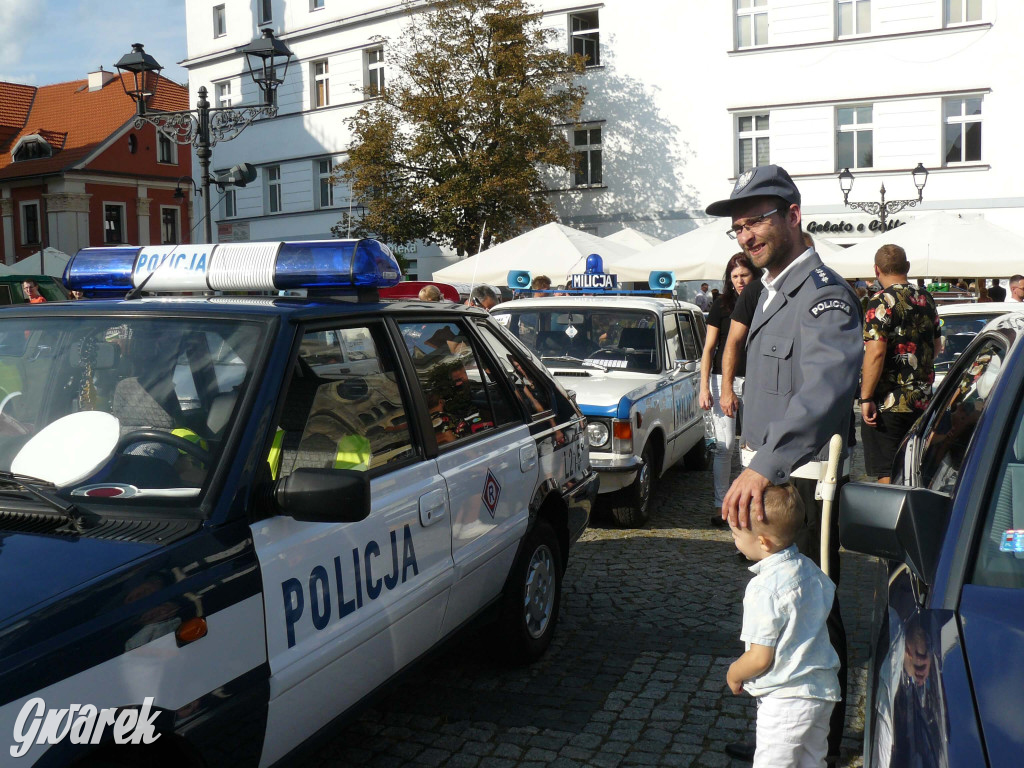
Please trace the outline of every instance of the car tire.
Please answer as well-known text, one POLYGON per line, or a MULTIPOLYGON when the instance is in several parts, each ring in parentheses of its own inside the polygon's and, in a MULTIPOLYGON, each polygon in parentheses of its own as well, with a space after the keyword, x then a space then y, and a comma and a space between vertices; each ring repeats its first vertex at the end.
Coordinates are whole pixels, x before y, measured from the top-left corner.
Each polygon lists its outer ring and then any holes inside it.
POLYGON ((637 528, 643 526, 648 520, 655 483, 655 472, 652 447, 648 443, 641 456, 641 465, 632 484, 615 495, 611 501, 610 511, 615 524, 623 528, 637 528))
POLYGON ((711 466, 712 460, 712 452, 706 439, 702 436, 699 440, 683 457, 683 465, 687 470, 696 471, 705 471, 711 466))
POLYGON ((561 597, 562 561, 558 539, 551 525, 545 519, 539 519, 527 536, 510 573, 503 597, 496 629, 506 652, 506 658, 513 663, 530 663, 541 657, 550 645, 558 619, 561 597))

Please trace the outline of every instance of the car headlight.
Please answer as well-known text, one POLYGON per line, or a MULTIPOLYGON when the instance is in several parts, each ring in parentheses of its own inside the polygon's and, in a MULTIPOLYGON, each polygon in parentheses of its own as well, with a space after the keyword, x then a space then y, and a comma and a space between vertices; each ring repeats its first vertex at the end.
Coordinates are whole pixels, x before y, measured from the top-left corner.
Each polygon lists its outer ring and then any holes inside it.
POLYGON ((604 423, 600 422, 589 422, 587 428, 587 432, 590 446, 594 448, 605 446, 608 442, 610 434, 608 426, 604 423))

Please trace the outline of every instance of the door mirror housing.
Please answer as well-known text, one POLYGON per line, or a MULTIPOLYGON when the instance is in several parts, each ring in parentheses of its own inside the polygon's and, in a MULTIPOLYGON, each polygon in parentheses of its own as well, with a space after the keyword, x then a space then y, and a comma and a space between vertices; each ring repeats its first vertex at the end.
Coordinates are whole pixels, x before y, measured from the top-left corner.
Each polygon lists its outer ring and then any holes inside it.
POLYGON ((839 511, 839 529, 841 545, 850 550, 906 564, 918 579, 929 585, 933 583, 943 539, 949 519, 951 501, 950 496, 926 489, 876 483, 852 482, 843 486, 840 492, 839 511))
POLYGON ((366 472, 357 470, 302 468, 279 480, 274 484, 273 495, 277 506, 281 513, 303 522, 348 523, 363 521, 370 514, 370 483, 366 472))

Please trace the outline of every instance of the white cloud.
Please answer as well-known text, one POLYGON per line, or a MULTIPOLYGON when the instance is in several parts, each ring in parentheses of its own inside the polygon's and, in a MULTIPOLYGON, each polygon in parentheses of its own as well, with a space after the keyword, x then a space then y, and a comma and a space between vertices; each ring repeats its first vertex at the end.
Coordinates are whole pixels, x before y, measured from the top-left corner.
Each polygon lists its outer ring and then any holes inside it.
MULTIPOLYGON (((3 0, 0 4, 0 71, 16 68, 24 55, 24 41, 34 35, 35 29, 41 24, 46 12, 46 0, 3 0)), ((14 79, 26 79, 15 76, 14 79)))

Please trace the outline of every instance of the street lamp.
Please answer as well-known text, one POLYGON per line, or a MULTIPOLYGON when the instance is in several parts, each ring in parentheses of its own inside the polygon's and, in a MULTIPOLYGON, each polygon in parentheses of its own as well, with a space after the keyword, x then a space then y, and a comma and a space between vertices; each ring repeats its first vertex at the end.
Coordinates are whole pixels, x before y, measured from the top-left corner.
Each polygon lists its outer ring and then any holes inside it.
POLYGON ((263 94, 263 103, 258 106, 235 108, 210 107, 205 86, 199 88, 196 110, 147 112, 147 102, 156 91, 162 66, 138 43, 132 44, 132 50, 116 63, 125 93, 137 103, 137 112, 133 127, 140 130, 147 122, 169 139, 180 145, 191 145, 195 147, 201 170, 201 189, 205 242, 212 243, 211 201, 209 196, 211 147, 219 141, 231 141, 258 117, 275 117, 278 111, 273 99, 277 87, 283 82, 292 54, 285 44, 274 37, 272 30, 263 28, 261 35, 240 50, 245 54, 250 76, 263 94))
POLYGON ((886 223, 887 217, 909 207, 913 207, 923 200, 923 190, 927 181, 929 171, 919 162, 912 172, 913 181, 918 191, 918 199, 886 201, 885 196, 886 191, 883 183, 880 190, 881 198, 880 202, 849 202, 848 197, 853 185, 854 177, 849 168, 845 168, 838 176, 840 187, 844 197, 844 204, 849 207, 862 210, 869 214, 878 216, 881 226, 881 231, 886 231, 886 223))

